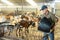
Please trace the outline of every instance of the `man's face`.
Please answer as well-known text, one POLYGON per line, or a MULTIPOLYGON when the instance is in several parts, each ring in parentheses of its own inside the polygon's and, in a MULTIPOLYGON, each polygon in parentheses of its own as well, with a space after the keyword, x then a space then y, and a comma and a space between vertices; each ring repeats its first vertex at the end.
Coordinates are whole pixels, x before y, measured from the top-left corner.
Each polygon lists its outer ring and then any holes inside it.
POLYGON ((42 9, 42 13, 46 13, 48 9, 47 8, 43 10, 42 9))

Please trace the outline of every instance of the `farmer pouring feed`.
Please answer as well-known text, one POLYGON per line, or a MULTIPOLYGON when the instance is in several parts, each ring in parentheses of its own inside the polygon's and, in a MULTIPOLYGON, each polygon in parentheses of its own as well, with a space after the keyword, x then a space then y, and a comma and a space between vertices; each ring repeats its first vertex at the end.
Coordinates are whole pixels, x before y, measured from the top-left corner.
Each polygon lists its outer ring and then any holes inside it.
POLYGON ((43 40, 48 40, 48 38, 50 38, 50 40, 54 40, 54 27, 56 22, 57 23, 58 22, 58 18, 55 16, 55 14, 54 14, 48 10, 48 7, 46 5, 44 5, 41 7, 40 11, 42 11, 43 14, 40 15, 40 18, 39 18, 40 20, 39 20, 39 23, 38 23, 39 25, 38 25, 38 30, 43 31, 44 34, 43 40), (47 36, 47 34, 49 35, 47 36), (48 37, 49 36, 49 37, 48 37))

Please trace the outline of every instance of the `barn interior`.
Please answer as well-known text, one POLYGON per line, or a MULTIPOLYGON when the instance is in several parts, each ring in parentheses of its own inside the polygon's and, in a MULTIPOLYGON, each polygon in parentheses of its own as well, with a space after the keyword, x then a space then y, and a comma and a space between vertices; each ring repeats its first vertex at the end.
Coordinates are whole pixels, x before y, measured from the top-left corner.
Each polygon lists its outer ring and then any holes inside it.
MULTIPOLYGON (((0 36, 2 37, 0 39, 3 39, 3 40, 42 40, 43 37, 43 32, 38 30, 38 18, 42 13, 40 10, 42 6, 42 5, 47 5, 48 9, 51 12, 54 14, 58 17, 59 21, 56 23, 56 25, 55 25, 55 30, 54 33, 55 35, 54 35, 54 40, 60 40, 60 36, 59 35, 60 35, 60 27, 59 26, 60 26, 60 0, 0 0, 0 36), (28 31, 29 31, 28 33, 26 32, 25 26, 24 27, 20 26, 19 22, 21 21, 23 18, 26 18, 24 20, 28 21, 29 22, 31 19, 33 22, 32 23, 34 22, 35 24, 34 26, 32 26, 33 24, 32 24, 28 27, 28 31), (24 16, 27 16, 27 17, 24 16), (28 18, 27 17, 28 17, 28 18)), ((28 23, 25 23, 23 25, 27 24, 28 25, 28 23)), ((50 37, 49 40, 50 40, 50 37)), ((27 26, 26 27, 27 27, 27 26)))

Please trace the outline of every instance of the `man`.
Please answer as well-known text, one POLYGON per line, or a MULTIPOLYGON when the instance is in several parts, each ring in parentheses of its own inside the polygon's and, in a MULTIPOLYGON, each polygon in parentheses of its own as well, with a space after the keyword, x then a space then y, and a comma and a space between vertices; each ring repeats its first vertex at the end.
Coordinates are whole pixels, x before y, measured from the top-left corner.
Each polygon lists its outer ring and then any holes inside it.
MULTIPOLYGON (((51 12, 49 12, 48 7, 45 5, 43 5, 40 11, 42 11, 42 13, 44 14, 40 15, 40 21, 43 17, 50 18, 56 23, 58 20, 58 18, 51 12)), ((46 36, 42 39, 44 40, 48 40, 48 36, 49 36, 50 40, 54 40, 54 27, 50 30, 51 32, 49 32, 49 34, 45 32, 44 31, 44 35, 48 34, 49 35, 47 36, 46 36), (52 30, 53 31, 51 31, 51 30, 52 30)))

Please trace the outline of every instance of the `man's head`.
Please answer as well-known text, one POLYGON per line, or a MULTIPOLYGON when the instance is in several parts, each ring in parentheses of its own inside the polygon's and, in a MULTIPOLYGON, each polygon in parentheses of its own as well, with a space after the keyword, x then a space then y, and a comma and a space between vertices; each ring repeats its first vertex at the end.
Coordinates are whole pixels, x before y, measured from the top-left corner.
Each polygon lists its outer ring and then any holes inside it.
POLYGON ((43 5, 40 10, 41 11, 44 13, 46 13, 48 11, 48 7, 45 5, 43 5))

